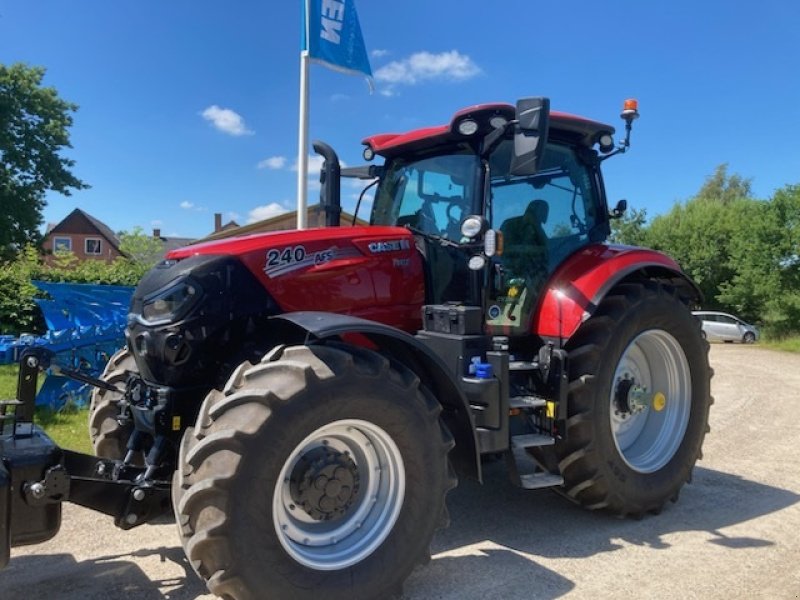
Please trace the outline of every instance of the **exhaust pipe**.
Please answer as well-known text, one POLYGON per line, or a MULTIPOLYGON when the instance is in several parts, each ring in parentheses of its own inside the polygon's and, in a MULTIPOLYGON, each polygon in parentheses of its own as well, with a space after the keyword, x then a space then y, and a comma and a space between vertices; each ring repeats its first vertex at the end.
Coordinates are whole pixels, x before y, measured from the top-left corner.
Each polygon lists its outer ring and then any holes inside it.
POLYGON ((337 155, 331 146, 319 140, 314 140, 312 144, 315 152, 323 157, 325 161, 320 173, 321 190, 320 195, 320 202, 325 211, 325 226, 330 227, 338 227, 340 223, 341 208, 340 191, 340 163, 337 155))

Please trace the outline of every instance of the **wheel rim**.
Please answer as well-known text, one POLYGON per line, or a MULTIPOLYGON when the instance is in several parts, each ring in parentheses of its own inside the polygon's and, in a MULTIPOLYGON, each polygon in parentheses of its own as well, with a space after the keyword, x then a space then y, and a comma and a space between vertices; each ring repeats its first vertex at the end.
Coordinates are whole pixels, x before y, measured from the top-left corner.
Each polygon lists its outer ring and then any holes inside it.
POLYGON ((279 539, 284 549, 298 562, 310 568, 320 570, 334 570, 346 568, 363 560, 378 548, 390 533, 400 513, 405 493, 405 469, 400 451, 388 433, 375 424, 360 420, 340 420, 322 427, 304 439, 293 451, 285 462, 278 479, 273 498, 273 521, 279 539))
POLYGON ((615 371, 610 400, 610 419, 614 442, 621 457, 630 468, 641 473, 652 473, 664 467, 674 456, 681 444, 689 421, 691 406, 691 375, 687 359, 681 346, 673 336, 662 330, 648 330, 637 336, 624 351, 615 371))

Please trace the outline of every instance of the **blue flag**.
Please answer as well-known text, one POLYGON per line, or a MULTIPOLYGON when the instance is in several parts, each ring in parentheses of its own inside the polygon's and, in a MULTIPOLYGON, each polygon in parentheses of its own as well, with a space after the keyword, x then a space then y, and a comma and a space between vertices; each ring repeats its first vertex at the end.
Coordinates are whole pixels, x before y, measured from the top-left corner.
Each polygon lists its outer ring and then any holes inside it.
POLYGON ((332 69, 350 74, 360 74, 367 77, 371 88, 372 84, 372 72, 360 27, 354 0, 303 0, 305 21, 303 45, 303 49, 308 51, 310 59, 332 69))

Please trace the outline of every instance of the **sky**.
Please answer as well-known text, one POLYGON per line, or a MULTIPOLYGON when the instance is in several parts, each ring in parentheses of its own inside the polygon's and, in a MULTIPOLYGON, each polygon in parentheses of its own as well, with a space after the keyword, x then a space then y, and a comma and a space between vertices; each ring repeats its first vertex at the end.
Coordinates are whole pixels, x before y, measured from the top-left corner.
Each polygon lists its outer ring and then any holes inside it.
MULTIPOLYGON (((475 0, 357 0, 358 13, 377 88, 371 95, 365 79, 311 65, 309 137, 330 143, 347 166, 361 164, 361 140, 369 135, 443 124, 461 107, 487 102, 513 102, 524 96, 549 96, 553 110, 574 113, 623 128, 619 115, 624 98, 637 97, 641 116, 635 123, 630 151, 603 164, 609 203, 623 198, 652 217, 693 196, 719 163, 729 163, 729 171, 752 179, 754 195, 766 199, 784 185, 800 183, 800 48, 797 42, 800 2, 793 0, 750 2, 678 0, 667 2, 506 0, 498 3, 475 0)), ((160 228, 163 235, 197 238, 212 232, 215 212, 243 224, 295 209, 301 0, 216 2, 205 0, 0 0, 0 63, 22 62, 47 68, 45 83, 79 106, 71 132, 74 173, 92 187, 69 196, 49 194, 44 221, 56 223, 78 206, 117 230, 160 228)), ((343 208, 353 210, 357 190, 346 184, 342 190, 343 208)), ((308 202, 318 200, 318 174, 312 172, 308 202)))

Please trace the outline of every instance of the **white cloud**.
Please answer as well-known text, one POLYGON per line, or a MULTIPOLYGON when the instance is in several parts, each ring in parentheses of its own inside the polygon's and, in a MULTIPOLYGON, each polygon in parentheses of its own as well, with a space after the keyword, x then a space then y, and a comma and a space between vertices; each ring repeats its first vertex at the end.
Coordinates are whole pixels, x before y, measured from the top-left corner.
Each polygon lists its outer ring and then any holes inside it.
POLYGON ((200 113, 203 118, 211 123, 218 130, 233 136, 253 135, 253 131, 247 129, 243 117, 231 109, 222 108, 217 105, 211 105, 200 113))
POLYGON ((227 218, 234 221, 241 218, 241 216, 238 212, 230 211, 226 213, 227 218))
POLYGON ((376 80, 390 85, 395 85, 399 84, 412 85, 427 81, 465 81, 482 73, 481 69, 470 57, 455 50, 436 54, 425 51, 415 53, 405 59, 391 62, 377 70, 374 75, 376 80))
POLYGON ((389 53, 389 51, 385 49, 375 49, 370 52, 371 59, 372 58, 381 58, 387 56, 389 53))
POLYGON ((191 210, 201 212, 208 210, 204 207, 196 206, 194 203, 187 200, 183 200, 179 205, 181 209, 187 210, 191 210))
POLYGON ((158 227, 162 226, 164 224, 162 220, 157 219, 150 221, 151 226, 158 227))
POLYGON ((248 212, 247 224, 267 219, 289 212, 285 207, 278 203, 273 202, 268 204, 256 207, 248 212))
POLYGON ((278 170, 283 169, 286 165, 287 161, 286 157, 282 156, 274 156, 262 160, 257 163, 257 169, 263 169, 278 170))

